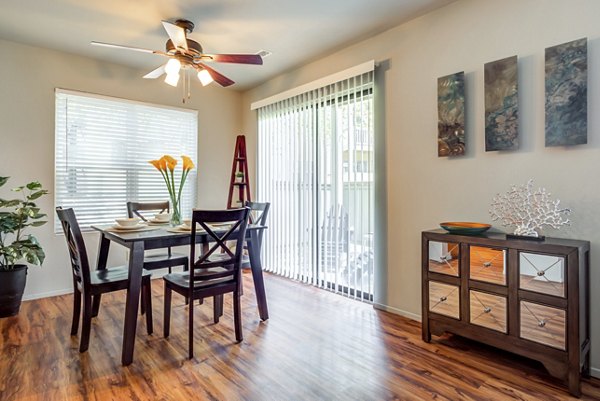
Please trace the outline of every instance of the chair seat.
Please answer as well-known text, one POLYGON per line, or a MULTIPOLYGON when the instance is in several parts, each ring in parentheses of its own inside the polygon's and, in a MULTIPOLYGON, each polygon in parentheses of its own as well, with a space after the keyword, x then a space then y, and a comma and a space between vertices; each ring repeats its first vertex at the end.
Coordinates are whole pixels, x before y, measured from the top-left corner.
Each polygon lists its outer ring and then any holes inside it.
MULTIPOLYGON (((120 266, 116 267, 109 268, 102 270, 97 270, 90 272, 90 282, 92 286, 107 284, 111 283, 124 282, 126 287, 128 279, 128 266, 120 266)), ((144 269, 142 273, 143 278, 152 274, 144 269)))
POLYGON ((149 255, 144 256, 144 269, 154 269, 170 267, 179 266, 185 266, 187 269, 188 263, 188 258, 186 255, 178 253, 171 253, 171 256, 167 253, 161 253, 163 254, 149 255))
MULTIPOLYGON (((177 272, 165 275, 163 278, 166 282, 176 289, 186 290, 189 289, 189 272, 177 272)), ((201 281, 196 281, 194 284, 194 288, 201 288, 224 283, 231 282, 233 279, 232 275, 227 277, 223 277, 201 281)), ((195 277, 208 276, 217 273, 224 273, 231 270, 220 267, 215 267, 213 268, 208 268, 201 272, 196 271, 195 277)))

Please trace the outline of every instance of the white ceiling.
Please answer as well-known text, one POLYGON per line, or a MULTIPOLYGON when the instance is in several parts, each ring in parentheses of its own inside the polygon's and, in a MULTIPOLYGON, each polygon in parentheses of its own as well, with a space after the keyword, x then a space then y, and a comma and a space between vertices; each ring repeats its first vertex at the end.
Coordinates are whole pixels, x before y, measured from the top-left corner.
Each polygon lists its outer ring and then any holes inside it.
POLYGON ((45 0, 0 0, 0 38, 68 52, 140 68, 149 71, 157 67, 164 61, 160 56, 114 49, 94 47, 89 44, 92 40, 159 50, 163 50, 167 37, 159 21, 165 19, 185 18, 195 23, 196 27, 189 37, 200 42, 206 53, 255 53, 263 49, 272 52, 262 66, 212 64, 218 70, 237 82, 231 88, 239 90, 249 88, 285 71, 303 64, 352 42, 378 33, 449 3, 455 0, 45 0))

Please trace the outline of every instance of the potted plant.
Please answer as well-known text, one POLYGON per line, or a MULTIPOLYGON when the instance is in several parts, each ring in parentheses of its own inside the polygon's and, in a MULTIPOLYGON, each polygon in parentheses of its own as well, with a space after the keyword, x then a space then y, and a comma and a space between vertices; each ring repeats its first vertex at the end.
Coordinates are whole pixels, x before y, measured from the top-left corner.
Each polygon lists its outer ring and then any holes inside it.
POLYGON ((241 183, 245 182, 244 181, 244 173, 241 171, 237 171, 235 175, 236 179, 236 182, 241 183))
MULTIPOLYGON (((26 228, 40 226, 46 223, 42 218, 47 216, 41 212, 33 201, 48 193, 39 182, 32 182, 24 186, 17 187, 11 190, 22 195, 21 199, 15 199, 9 200, 0 198, 0 317, 15 316, 19 311, 26 281, 27 265, 18 262, 25 261, 30 264, 41 265, 45 257, 44 251, 35 237, 30 234, 25 234, 26 228)), ((5 185, 9 177, 0 177, 0 187, 5 185)))

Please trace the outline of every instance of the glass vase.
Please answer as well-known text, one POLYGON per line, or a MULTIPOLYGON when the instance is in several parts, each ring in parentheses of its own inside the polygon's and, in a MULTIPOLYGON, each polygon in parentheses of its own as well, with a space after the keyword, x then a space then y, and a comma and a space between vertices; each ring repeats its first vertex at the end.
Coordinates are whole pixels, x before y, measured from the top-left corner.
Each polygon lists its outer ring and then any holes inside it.
POLYGON ((172 206, 170 224, 172 227, 176 227, 182 224, 181 210, 180 205, 178 202, 173 202, 172 200, 172 206))

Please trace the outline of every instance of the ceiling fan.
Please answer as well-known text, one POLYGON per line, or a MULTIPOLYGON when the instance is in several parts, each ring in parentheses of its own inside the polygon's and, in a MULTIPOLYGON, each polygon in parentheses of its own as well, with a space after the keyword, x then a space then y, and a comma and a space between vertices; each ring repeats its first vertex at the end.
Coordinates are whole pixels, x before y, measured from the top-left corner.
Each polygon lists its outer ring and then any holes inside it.
MULTIPOLYGON (((169 37, 166 43, 165 51, 161 51, 107 43, 92 41, 92 45, 156 54, 170 58, 167 62, 147 74, 142 78, 155 79, 166 73, 165 83, 176 87, 180 77, 180 71, 184 69, 184 92, 186 77, 188 71, 196 72, 199 80, 204 87, 214 81, 224 87, 231 86, 235 82, 217 71, 206 64, 212 62, 262 65, 263 61, 259 54, 210 54, 204 53, 202 47, 198 42, 188 38, 187 35, 193 31, 195 25, 190 21, 183 19, 178 19, 173 22, 163 21, 161 22, 169 37)), ((189 76, 187 80, 189 89, 189 76)))

